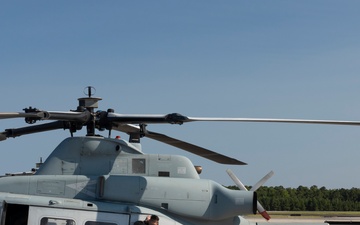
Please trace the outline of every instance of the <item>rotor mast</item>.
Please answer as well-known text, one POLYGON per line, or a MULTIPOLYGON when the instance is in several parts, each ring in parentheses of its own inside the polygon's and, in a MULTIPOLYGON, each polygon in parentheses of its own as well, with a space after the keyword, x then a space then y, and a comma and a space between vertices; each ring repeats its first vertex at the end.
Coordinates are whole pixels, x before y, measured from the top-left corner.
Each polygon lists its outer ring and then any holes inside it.
POLYGON ((95 136, 95 130, 96 120, 95 122, 96 117, 95 114, 94 109, 98 108, 98 101, 102 100, 102 98, 94 97, 92 97, 93 93, 94 95, 96 91, 94 87, 89 86, 84 89, 84 92, 87 96, 89 97, 79 98, 78 99, 79 102, 78 111, 84 111, 86 110, 90 112, 91 118, 90 118, 88 123, 87 124, 87 136, 95 136), (86 91, 87 89, 87 92, 85 92, 86 91))

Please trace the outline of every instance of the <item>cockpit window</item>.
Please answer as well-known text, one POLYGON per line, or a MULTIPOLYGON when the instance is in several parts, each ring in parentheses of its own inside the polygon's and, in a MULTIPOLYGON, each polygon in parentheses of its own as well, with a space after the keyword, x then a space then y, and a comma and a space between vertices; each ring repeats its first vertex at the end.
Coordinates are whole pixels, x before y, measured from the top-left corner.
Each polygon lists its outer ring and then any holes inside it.
POLYGON ((45 217, 41 219, 40 224, 41 225, 76 225, 75 221, 70 219, 57 218, 53 218, 45 217))

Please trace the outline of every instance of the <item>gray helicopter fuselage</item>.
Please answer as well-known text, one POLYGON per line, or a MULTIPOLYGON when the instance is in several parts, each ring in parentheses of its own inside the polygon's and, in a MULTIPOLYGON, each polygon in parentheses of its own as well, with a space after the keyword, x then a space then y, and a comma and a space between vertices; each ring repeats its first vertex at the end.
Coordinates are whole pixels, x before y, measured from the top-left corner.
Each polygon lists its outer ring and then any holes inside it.
MULTIPOLYGON (((127 209, 120 212, 129 216, 131 213, 127 207, 141 208, 140 213, 155 209, 156 213, 173 217, 173 225, 177 221, 185 221, 177 224, 228 224, 240 215, 245 214, 255 213, 257 200, 254 192, 230 190, 213 181, 200 178, 189 158, 175 155, 143 154, 139 144, 133 144, 123 140, 99 137, 75 137, 65 139, 49 156, 33 176, 9 176, 0 178, 0 193, 5 194, 1 200, 8 202, 9 193, 13 196, 22 196, 18 199, 31 199, 33 204, 48 208, 59 207, 67 208, 65 202, 80 201, 88 201, 95 205, 117 204, 127 209), (46 201, 45 205, 36 201, 46 201)), ((82 206, 76 206, 75 209, 82 210, 82 206)))

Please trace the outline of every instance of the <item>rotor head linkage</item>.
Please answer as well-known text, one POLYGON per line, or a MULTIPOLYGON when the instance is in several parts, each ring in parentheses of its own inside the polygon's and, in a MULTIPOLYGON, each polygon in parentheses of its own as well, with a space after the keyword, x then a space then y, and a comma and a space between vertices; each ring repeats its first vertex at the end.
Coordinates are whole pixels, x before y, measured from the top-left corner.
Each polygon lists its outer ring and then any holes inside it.
POLYGON ((165 116, 165 120, 171 124, 179 124, 179 125, 183 124, 183 123, 188 121, 188 117, 182 115, 178 113, 170 113, 165 116))
POLYGON ((33 124, 37 121, 45 118, 48 117, 48 113, 40 110, 36 108, 32 108, 31 106, 28 108, 24 108, 25 113, 36 113, 37 115, 38 116, 30 117, 25 117, 25 122, 29 124, 33 124))

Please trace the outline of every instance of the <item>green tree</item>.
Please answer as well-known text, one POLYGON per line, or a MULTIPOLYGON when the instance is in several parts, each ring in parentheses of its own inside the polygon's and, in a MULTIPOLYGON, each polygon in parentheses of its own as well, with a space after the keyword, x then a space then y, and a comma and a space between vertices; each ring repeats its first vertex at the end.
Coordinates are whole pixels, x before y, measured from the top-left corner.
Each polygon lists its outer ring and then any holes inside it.
MULTIPOLYGON (((281 210, 292 211, 360 211, 360 188, 344 189, 345 188, 337 189, 332 189, 328 190, 324 187, 318 188, 315 184, 309 188, 300 185, 298 188, 284 188, 283 186, 269 187, 264 186, 259 188, 257 192, 258 194, 258 198, 262 205, 268 210, 281 211, 281 210)), ((238 190, 237 186, 230 186, 227 188, 238 190)))

